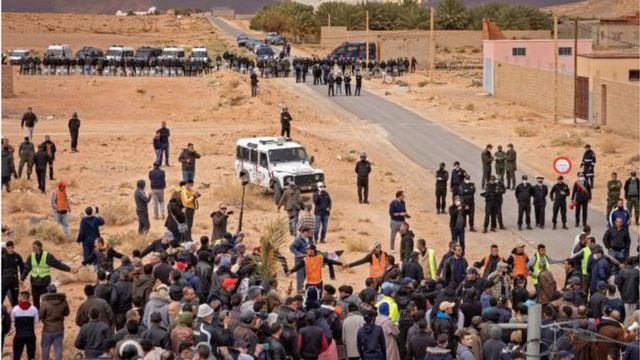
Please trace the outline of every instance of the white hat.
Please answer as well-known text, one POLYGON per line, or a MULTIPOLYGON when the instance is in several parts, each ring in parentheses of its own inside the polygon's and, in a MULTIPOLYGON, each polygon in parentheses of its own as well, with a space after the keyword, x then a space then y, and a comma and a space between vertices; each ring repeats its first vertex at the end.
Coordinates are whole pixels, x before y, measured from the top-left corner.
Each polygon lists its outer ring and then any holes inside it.
POLYGON ((199 304, 197 316, 199 318, 204 318, 213 314, 214 314, 214 310, 207 304, 201 304, 200 306, 199 304))

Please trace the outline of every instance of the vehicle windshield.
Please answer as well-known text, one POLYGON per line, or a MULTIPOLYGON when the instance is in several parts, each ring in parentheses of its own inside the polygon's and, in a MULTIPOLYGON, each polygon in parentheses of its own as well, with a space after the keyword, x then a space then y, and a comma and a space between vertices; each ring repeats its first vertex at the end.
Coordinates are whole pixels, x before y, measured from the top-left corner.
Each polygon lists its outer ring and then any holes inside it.
POLYGON ((121 56, 122 52, 122 50, 115 50, 111 49, 107 51, 106 56, 115 56, 113 57, 121 56))
POLYGON ((256 52, 256 55, 259 56, 272 56, 275 54, 273 50, 270 47, 266 46, 262 46, 264 47, 260 47, 256 52))
POLYGON ((171 50, 165 50, 162 52, 162 56, 169 57, 184 57, 184 53, 183 51, 171 50))
POLYGON ((203 58, 208 56, 208 55, 206 51, 192 51, 191 57, 203 58))
POLYGON ((147 58, 152 52, 152 50, 150 49, 144 49, 140 50, 137 50, 135 57, 138 58, 147 58))
POLYGON ((48 49, 47 51, 47 55, 52 56, 63 56, 63 50, 61 49, 48 49))
POLYGON ((13 50, 9 52, 9 56, 24 56, 26 55, 26 51, 22 50, 13 50))
POLYGON ((283 149, 271 150, 268 152, 270 161, 272 163, 295 162, 302 162, 307 160, 307 155, 305 149, 301 147, 297 148, 287 148, 283 149))

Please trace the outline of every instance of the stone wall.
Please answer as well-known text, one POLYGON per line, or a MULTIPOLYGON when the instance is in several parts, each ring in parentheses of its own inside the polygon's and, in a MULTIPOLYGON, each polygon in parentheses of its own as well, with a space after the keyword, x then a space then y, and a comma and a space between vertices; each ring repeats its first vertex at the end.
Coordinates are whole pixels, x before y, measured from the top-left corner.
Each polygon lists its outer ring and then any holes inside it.
POLYGON ((2 89, 1 87, 2 94, 2 98, 7 98, 13 96, 13 68, 9 65, 2 65, 2 89))
POLYGON ((638 138, 640 137, 640 129, 638 125, 639 121, 638 117, 640 113, 640 84, 629 84, 599 79, 595 78, 593 85, 593 110, 594 120, 598 123, 603 125, 607 128, 619 133, 623 133, 638 138), (606 87, 606 117, 604 120, 602 114, 603 97, 602 94, 603 86, 606 87))
MULTIPOLYGON (((482 47, 482 31, 452 30, 443 30, 441 31, 435 31, 436 46, 441 47, 455 48, 464 47, 482 47)), ((322 26, 320 41, 322 47, 334 48, 344 42, 348 42, 365 41, 367 37, 367 32, 363 30, 348 30, 343 26, 334 26, 330 27, 322 26)), ((385 40, 390 39, 419 39, 419 41, 426 42, 428 48, 429 36, 429 31, 425 30, 400 30, 396 31, 369 31, 370 40, 377 39, 385 40)), ((507 39, 546 39, 551 38, 550 32, 546 30, 534 30, 530 31, 502 31, 507 39)))
MULTIPOLYGON (((494 82, 495 96, 503 99, 507 99, 533 108, 541 112, 553 113, 554 109, 554 73, 551 71, 543 70, 516 65, 503 62, 496 62, 494 68, 494 82)), ((573 77, 568 75, 558 74, 559 78, 558 85, 559 107, 559 117, 573 117, 574 97, 573 77)))

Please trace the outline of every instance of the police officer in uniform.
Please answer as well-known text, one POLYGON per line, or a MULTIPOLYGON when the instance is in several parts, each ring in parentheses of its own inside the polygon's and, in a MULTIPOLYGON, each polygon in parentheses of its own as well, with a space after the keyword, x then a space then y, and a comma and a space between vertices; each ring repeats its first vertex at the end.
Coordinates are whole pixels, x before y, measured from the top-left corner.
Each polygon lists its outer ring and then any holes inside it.
POLYGON ((481 154, 482 166, 483 166, 482 189, 484 189, 487 182, 488 182, 491 175, 491 165, 493 161, 493 157, 491 152, 492 148, 493 148, 491 144, 488 144, 485 149, 481 154))
POLYGON ((532 229, 530 224, 531 222, 530 216, 531 210, 531 198, 533 195, 533 190, 532 185, 528 183, 528 179, 527 175, 522 175, 522 182, 516 186, 515 191, 515 196, 517 200, 518 204, 518 229, 522 231, 523 215, 524 213, 526 216, 525 222, 526 222, 527 229, 532 229))
POLYGON ((436 172, 436 209, 438 214, 445 213, 446 205, 446 199, 447 183, 449 178, 449 174, 445 169, 445 163, 440 163, 439 169, 436 172))
POLYGON ((282 111, 280 115, 281 129, 281 136, 285 136, 290 139, 290 130, 292 118, 286 107, 283 107, 282 111))
POLYGON ((559 176, 557 179, 557 183, 552 187, 550 194, 550 198, 553 203, 553 213, 552 217, 553 229, 556 230, 557 216, 559 211, 561 215, 562 228, 567 229, 566 223, 567 219, 566 217, 567 207, 566 199, 570 194, 570 190, 568 186, 563 181, 563 176, 559 176))
POLYGON ((19 285, 19 276, 24 272, 25 266, 21 256, 15 250, 13 241, 8 241, 5 248, 2 251, 2 280, 1 284, 2 296, 2 302, 4 302, 6 295, 10 293, 9 299, 12 306, 16 306, 18 303, 19 285))
POLYGON ((578 180, 574 184, 572 191, 572 200, 575 204, 575 226, 579 228, 581 218, 584 226, 588 225, 587 224, 588 210, 588 204, 591 200, 592 196, 591 188, 588 180, 583 172, 579 172, 578 175, 578 180))
POLYGON ((498 144, 497 151, 494 156, 495 158, 495 167, 496 175, 499 181, 504 183, 505 168, 506 158, 506 153, 502 150, 502 146, 498 144))
POLYGON ((451 186, 452 197, 455 197, 456 195, 460 195, 460 188, 464 180, 466 172, 460 167, 459 161, 454 161, 454 168, 451 173, 451 183, 450 188, 451 186))
POLYGON ((496 222, 499 208, 500 204, 501 190, 496 180, 495 175, 491 175, 490 180, 485 187, 485 191, 480 194, 481 196, 485 197, 485 211, 484 226, 483 233, 487 233, 489 222, 491 222, 491 231, 496 231, 496 222))
POLYGON ((516 152, 513 147, 513 144, 508 144, 507 148, 506 157, 506 181, 507 179, 506 188, 514 191, 516 185, 515 174, 517 167, 516 160, 517 162, 517 156, 516 152))
POLYGON ((357 175, 357 191, 358 195, 359 203, 369 204, 368 197, 369 188, 368 186, 369 180, 368 180, 371 169, 371 165, 367 158, 367 154, 364 152, 360 152, 360 160, 356 164, 355 168, 355 172, 357 175))
POLYGON ((585 177, 589 183, 591 189, 593 189, 596 158, 595 152, 591 148, 591 147, 588 143, 585 147, 585 152, 584 152, 581 164, 583 171, 585 177))
POLYGON ((351 77, 348 73, 346 74, 345 75, 343 80, 344 82, 345 94, 346 96, 350 96, 352 95, 351 90, 351 77))
POLYGON ((613 171, 611 179, 607 183, 607 209, 606 213, 607 219, 612 210, 616 205, 617 201, 620 197, 622 187, 622 183, 617 178, 617 173, 613 171))
POLYGON ((546 197, 548 194, 548 187, 544 183, 544 177, 538 175, 537 180, 537 185, 533 187, 533 197, 534 211, 536 226, 542 229, 544 228, 545 218, 546 201, 546 197))
POLYGON ((362 76, 360 72, 359 71, 356 75, 355 79, 356 79, 355 91, 354 95, 356 96, 360 96, 361 94, 362 80, 362 76))
POLYGON ((475 206, 475 195, 476 189, 474 183, 470 181, 470 177, 467 173, 465 179, 460 191, 461 192, 460 197, 463 204, 467 209, 466 214, 468 217, 468 221, 471 232, 475 232, 474 224, 475 206))

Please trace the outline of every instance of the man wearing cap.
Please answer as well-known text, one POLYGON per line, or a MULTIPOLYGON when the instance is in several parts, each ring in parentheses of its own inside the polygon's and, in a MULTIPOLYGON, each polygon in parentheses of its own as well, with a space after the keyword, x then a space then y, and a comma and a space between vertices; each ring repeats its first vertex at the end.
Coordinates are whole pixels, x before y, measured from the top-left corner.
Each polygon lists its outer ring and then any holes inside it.
MULTIPOLYGON (((313 239, 311 235, 312 231, 310 228, 304 227, 300 230, 300 234, 294 239, 289 248, 290 252, 293 253, 295 266, 297 266, 304 263, 304 259, 306 256, 306 249, 308 246, 313 244, 313 239)), ((297 284, 297 288, 298 292, 302 292, 304 285, 304 281, 305 277, 303 271, 298 271, 296 274, 297 284)))
POLYGON ((287 213, 289 222, 289 229, 290 235, 295 236, 297 228, 298 217, 300 210, 304 207, 304 203, 301 198, 301 194, 300 189, 296 186, 295 181, 291 179, 289 181, 287 189, 285 189, 278 203, 277 210, 279 211, 283 206, 287 213))
POLYGON ((386 303, 389 307, 389 313, 388 317, 394 325, 398 326, 399 322, 400 313, 399 312, 398 305, 394 297, 396 292, 395 287, 392 283, 386 282, 381 285, 381 290, 382 296, 381 300, 376 303, 376 308, 380 308, 381 304, 386 303))
POLYGON ((585 177, 589 183, 589 187, 593 189, 596 158, 595 152, 591 148, 590 144, 586 144, 584 147, 585 151, 583 155, 580 167, 581 167, 585 177))
POLYGON ((445 346, 451 350, 455 345, 454 339, 454 335, 457 331, 457 327, 456 323, 452 318, 456 304, 448 301, 444 301, 439 304, 438 311, 435 317, 431 323, 431 328, 434 334, 438 334, 439 338, 442 335, 446 335, 448 339, 448 346, 446 343, 445 346))
POLYGON ((331 197, 326 190, 326 185, 322 182, 318 182, 317 186, 317 190, 313 195, 315 222, 314 236, 313 237, 315 243, 320 242, 325 244, 328 223, 332 205, 331 197))
POLYGON ((287 138, 291 138, 290 133, 292 117, 290 113, 289 112, 287 107, 283 107, 280 115, 281 129, 280 136, 286 137, 287 138))
POLYGON ((481 182, 482 189, 485 189, 485 185, 489 182, 489 179, 491 175, 491 167, 493 160, 493 156, 491 152, 493 148, 491 144, 488 144, 485 149, 481 154, 481 158, 483 171, 482 184, 481 182))
POLYGON ((460 195, 461 187, 465 178, 466 173, 465 170, 460 167, 459 161, 455 161, 453 164, 454 167, 451 172, 450 191, 451 189, 452 196, 460 195))
POLYGON ((487 283, 491 284, 493 285, 492 290, 494 297, 498 298, 502 297, 510 301, 511 295, 511 280, 507 272, 508 268, 508 264, 502 261, 497 264, 496 270, 490 274, 487 278, 487 283))
POLYGON ((574 183, 571 196, 571 199, 575 207, 575 226, 578 227, 580 226, 580 218, 582 218, 583 225, 587 225, 588 209, 588 205, 591 200, 592 196, 592 189, 590 185, 583 172, 579 172, 578 175, 578 180, 574 183))
POLYGON ((384 275, 388 262, 387 260, 388 256, 386 252, 382 251, 382 246, 380 243, 376 242, 371 252, 361 259, 346 265, 346 268, 351 268, 363 264, 370 263, 369 278, 373 279, 379 283, 382 279, 384 275))
POLYGON ((567 205, 566 200, 570 193, 570 188, 562 181, 564 180, 563 176, 558 176, 556 184, 552 188, 549 196, 552 202, 553 200, 553 213, 552 218, 553 228, 555 231, 557 222, 557 216, 559 212, 561 214, 562 228, 567 230, 566 223, 566 219, 567 205))
POLYGON ((518 229, 522 231, 523 217, 523 213, 527 216, 525 218, 527 229, 531 230, 531 221, 530 217, 531 209, 531 199, 534 194, 534 190, 531 184, 529 184, 527 175, 522 175, 522 182, 516 186, 515 191, 515 195, 518 205, 518 229))
POLYGON ((197 315, 194 326, 194 332, 193 332, 195 344, 197 345, 203 343, 207 344, 210 346, 216 343, 213 338, 213 334, 215 331, 215 325, 214 327, 213 322, 215 315, 214 310, 207 304, 200 304, 198 308, 197 315))
POLYGON ((436 184, 435 188, 436 194, 436 210, 438 214, 445 213, 446 205, 446 201, 447 183, 449 178, 449 174, 445 169, 445 163, 443 162, 439 164, 439 169, 437 170, 435 175, 436 179, 436 184))
POLYGON ((2 298, 0 303, 4 303, 5 298, 9 292, 10 305, 15 307, 18 303, 19 291, 19 278, 25 270, 25 265, 21 256, 15 251, 14 242, 8 240, 5 247, 2 251, 1 261, 2 267, 2 280, 0 284, 2 292, 2 298))
POLYGON ((624 195, 627 202, 627 208, 631 216, 635 210, 635 224, 639 226, 640 210, 640 179, 638 179, 636 171, 630 171, 630 177, 625 181, 624 188, 624 195))
POLYGON ((533 199, 534 211, 536 226, 544 230, 545 219, 546 197, 548 194, 548 187, 544 183, 544 176, 537 176, 537 184, 533 188, 533 199))
POLYGON ((364 152, 360 152, 360 160, 356 163, 355 168, 357 187, 357 191, 358 195, 359 203, 363 203, 368 204, 369 182, 369 175, 371 172, 371 165, 367 158, 367 154, 364 152))

